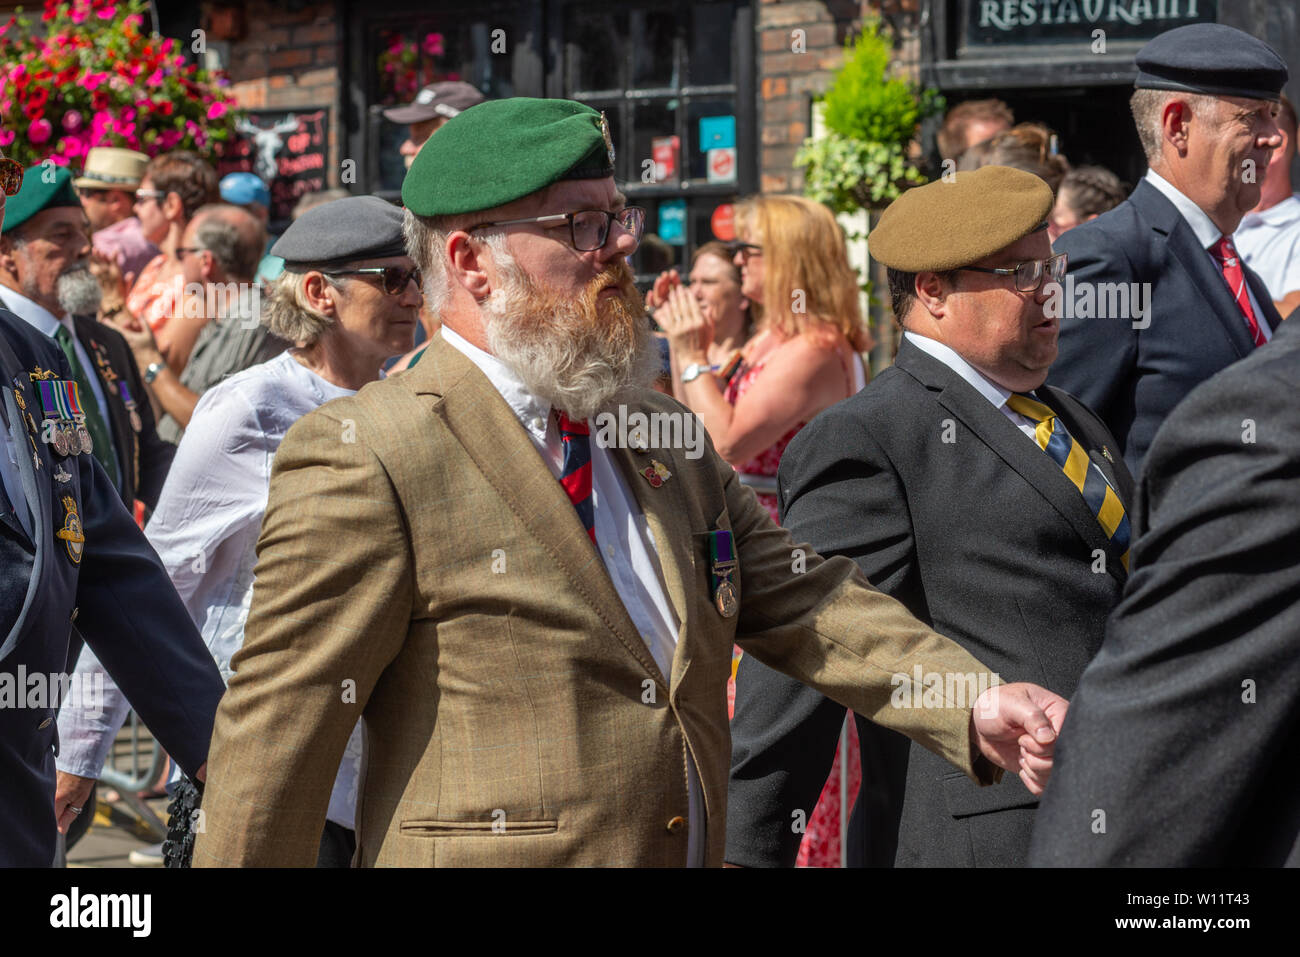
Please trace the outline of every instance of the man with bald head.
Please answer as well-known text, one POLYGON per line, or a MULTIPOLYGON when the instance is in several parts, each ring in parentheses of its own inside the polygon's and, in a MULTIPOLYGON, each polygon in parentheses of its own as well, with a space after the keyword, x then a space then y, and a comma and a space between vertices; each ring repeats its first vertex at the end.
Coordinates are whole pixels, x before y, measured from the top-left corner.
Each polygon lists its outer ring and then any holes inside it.
POLYGON ((1241 260, 1231 238, 1245 214, 1257 205, 1272 152, 1282 143, 1277 122, 1280 92, 1289 75, 1284 60, 1266 43, 1227 25, 1200 23, 1169 30, 1147 43, 1135 56, 1139 71, 1130 105, 1150 169, 1129 198, 1116 208, 1060 236, 1054 248, 1069 255, 1069 273, 1060 305, 1060 354, 1047 381, 1077 396, 1100 416, 1115 434, 1130 470, 1135 474, 1160 424, 1192 388, 1269 340, 1281 319, 1263 282, 1241 260))
POLYGON ((166 358, 161 354, 148 327, 123 313, 118 327, 130 344, 141 372, 160 411, 159 434, 169 442, 178 443, 201 393, 227 376, 264 361, 283 351, 288 344, 274 336, 259 322, 261 289, 254 284, 257 266, 265 246, 266 232, 258 218, 243 208, 224 203, 201 206, 188 223, 178 250, 186 292, 184 314, 173 319, 177 326, 166 358))

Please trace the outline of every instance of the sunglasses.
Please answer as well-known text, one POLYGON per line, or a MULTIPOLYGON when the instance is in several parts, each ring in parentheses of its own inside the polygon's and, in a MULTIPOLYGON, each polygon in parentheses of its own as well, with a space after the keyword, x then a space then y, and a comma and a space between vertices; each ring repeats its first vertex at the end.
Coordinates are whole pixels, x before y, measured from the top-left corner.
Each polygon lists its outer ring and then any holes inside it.
POLYGON ((19 163, 11 159, 5 158, 0 160, 0 182, 5 196, 15 196, 19 191, 23 182, 24 170, 19 163))
POLYGON ((325 272, 324 275, 334 277, 357 275, 382 275, 382 285, 385 293, 395 296, 400 295, 405 292, 409 283, 414 279, 418 290, 421 286, 421 276, 419 268, 405 269, 394 266, 386 267, 370 267, 348 270, 325 272))
POLYGON ((738 252, 746 260, 752 257, 762 255, 762 248, 760 245, 738 241, 734 241, 726 244, 733 258, 738 252))

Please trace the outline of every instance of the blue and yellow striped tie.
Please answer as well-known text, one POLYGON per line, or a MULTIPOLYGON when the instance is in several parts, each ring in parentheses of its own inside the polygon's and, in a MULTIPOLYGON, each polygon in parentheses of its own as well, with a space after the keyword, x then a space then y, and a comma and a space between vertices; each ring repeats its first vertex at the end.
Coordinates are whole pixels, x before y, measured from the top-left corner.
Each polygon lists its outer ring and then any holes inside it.
POLYGON ((1125 569, 1128 569, 1130 526, 1125 510, 1116 493, 1098 470, 1094 468, 1082 446, 1072 438, 1061 421, 1049 407, 1029 396, 1014 393, 1005 403, 1012 410, 1036 422, 1035 437, 1038 444, 1058 465, 1077 488, 1096 517, 1125 569))

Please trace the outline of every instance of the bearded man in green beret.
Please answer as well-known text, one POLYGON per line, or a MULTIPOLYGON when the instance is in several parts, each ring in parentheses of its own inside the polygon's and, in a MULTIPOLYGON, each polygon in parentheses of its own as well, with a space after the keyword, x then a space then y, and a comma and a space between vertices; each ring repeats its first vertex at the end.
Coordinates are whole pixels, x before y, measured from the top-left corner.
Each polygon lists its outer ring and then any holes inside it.
POLYGON ((726 689, 733 645, 934 750, 975 781, 993 783, 1007 767, 1033 789, 1044 787, 1065 701, 1035 685, 1002 685, 981 663, 872 588, 848 559, 823 560, 774 525, 682 406, 647 387, 650 332, 625 261, 639 242, 644 216, 615 188, 611 134, 603 115, 573 101, 517 98, 478 104, 450 120, 417 156, 403 186, 408 248, 444 326, 417 366, 301 418, 277 452, 245 641, 218 718, 196 865, 312 865, 332 783, 351 728, 364 717, 367 770, 358 799, 356 865, 413 866, 559 865, 714 866, 722 864, 729 746, 726 689), (975 700, 927 682, 917 707, 895 707, 893 692, 938 674, 981 674, 988 689, 975 700))

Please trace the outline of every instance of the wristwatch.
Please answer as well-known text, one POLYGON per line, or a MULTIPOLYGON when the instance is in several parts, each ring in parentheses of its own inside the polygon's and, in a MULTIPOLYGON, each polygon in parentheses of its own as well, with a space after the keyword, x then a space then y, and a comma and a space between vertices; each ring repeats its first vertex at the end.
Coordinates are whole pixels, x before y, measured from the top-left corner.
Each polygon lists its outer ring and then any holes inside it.
POLYGON ((149 364, 145 372, 143 377, 146 384, 152 384, 160 372, 166 367, 164 362, 156 361, 149 364))
POLYGON ((711 373, 715 371, 715 367, 708 364, 701 364, 697 363, 687 366, 682 373, 681 380, 683 384, 689 383, 704 373, 711 373))

